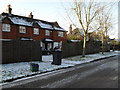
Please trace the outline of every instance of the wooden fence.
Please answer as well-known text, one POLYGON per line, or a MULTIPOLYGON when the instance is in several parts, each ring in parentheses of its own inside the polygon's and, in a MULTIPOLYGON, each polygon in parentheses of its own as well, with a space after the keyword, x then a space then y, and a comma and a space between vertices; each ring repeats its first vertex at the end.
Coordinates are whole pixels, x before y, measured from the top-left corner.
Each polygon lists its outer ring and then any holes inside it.
MULTIPOLYGON (((81 55, 83 50, 83 42, 82 41, 80 42, 63 42, 62 45, 62 54, 63 58, 71 56, 81 55)), ((86 54, 90 54, 97 53, 101 51, 101 45, 102 47, 101 41, 87 41, 86 52, 86 54)), ((105 47, 104 51, 110 51, 110 45, 105 45, 105 47)))
POLYGON ((36 41, 24 40, 13 40, 9 41, 2 41, 2 63, 12 63, 19 62, 32 61, 37 61, 35 60, 40 61, 42 60, 42 51, 40 45, 40 41, 36 41))

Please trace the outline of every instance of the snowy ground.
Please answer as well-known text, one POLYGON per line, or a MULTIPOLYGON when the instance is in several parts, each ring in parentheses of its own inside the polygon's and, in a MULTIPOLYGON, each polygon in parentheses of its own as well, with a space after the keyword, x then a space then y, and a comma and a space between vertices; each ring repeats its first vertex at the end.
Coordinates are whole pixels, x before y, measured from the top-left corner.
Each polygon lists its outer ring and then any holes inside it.
POLYGON ((112 52, 112 51, 110 52, 106 52, 103 56, 101 53, 93 54, 85 55, 87 56, 83 58, 80 54, 80 56, 76 56, 62 59, 62 64, 60 65, 52 65, 51 63, 53 59, 52 55, 42 56, 42 58, 43 62, 35 61, 31 63, 34 63, 39 64, 39 71, 37 72, 32 72, 30 69, 30 63, 32 62, 24 62, 16 63, 8 64, 4 64, 0 65, 0 76, 1 74, 0 79, 1 77, 0 82, 1 82, 12 79, 15 79, 20 77, 24 77, 34 74, 39 74, 45 72, 59 69, 67 67, 73 66, 77 64, 80 64, 92 61, 96 59, 107 57, 115 55, 118 55, 118 51, 112 52))

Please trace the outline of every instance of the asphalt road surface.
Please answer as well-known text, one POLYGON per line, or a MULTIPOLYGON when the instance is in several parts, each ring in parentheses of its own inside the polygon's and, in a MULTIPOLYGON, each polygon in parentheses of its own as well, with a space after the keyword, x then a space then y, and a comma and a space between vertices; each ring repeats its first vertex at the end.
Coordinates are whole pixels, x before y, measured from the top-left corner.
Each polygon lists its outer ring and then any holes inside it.
POLYGON ((3 88, 118 88, 118 56, 114 56, 116 57, 112 57, 98 61, 88 63, 80 65, 76 65, 76 66, 65 69, 60 70, 48 73, 41 75, 35 76, 31 78, 24 79, 15 81, 10 83, 7 83, 3 85, 3 88))

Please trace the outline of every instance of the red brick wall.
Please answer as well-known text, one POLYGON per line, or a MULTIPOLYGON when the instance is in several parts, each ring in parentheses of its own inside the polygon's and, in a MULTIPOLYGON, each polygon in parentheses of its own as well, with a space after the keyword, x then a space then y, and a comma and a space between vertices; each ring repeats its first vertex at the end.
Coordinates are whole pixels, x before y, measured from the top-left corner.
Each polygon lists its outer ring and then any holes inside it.
MULTIPOLYGON (((42 40, 39 38, 41 38, 40 34, 40 30, 38 25, 36 24, 35 24, 33 29, 32 27, 30 31, 31 31, 30 36, 31 38, 37 40, 42 40), (34 30, 33 32, 34 28, 37 28, 39 29, 39 35, 34 34, 34 30)), ((28 32, 29 32, 29 31, 28 30, 28 32)))
POLYGON ((2 39, 2 30, 1 32, 2 28, 2 24, 0 22, 0 39, 2 39))
POLYGON ((5 19, 3 23, 10 24, 11 25, 10 28, 11 31, 9 32, 2 32, 2 38, 5 39, 17 39, 21 37, 26 37, 31 38, 37 40, 43 40, 44 38, 53 39, 55 41, 66 41, 66 32, 64 32, 64 37, 58 37, 58 32, 60 31, 54 31, 50 30, 50 36, 46 36, 45 33, 45 29, 40 29, 38 25, 37 24, 33 26, 36 28, 39 28, 39 35, 37 35, 33 34, 33 29, 35 28, 27 26, 26 27, 26 33, 19 33, 19 25, 15 25, 11 23, 9 19, 5 19))
MULTIPOLYGON (((10 32, 4 32, 3 30, 2 34, 2 38, 5 39, 16 39, 16 25, 13 25, 7 18, 5 19, 4 19, 3 23, 8 24, 10 24, 10 32)), ((1 30, 2 32, 2 29, 1 30)))
POLYGON ((59 31, 53 31, 53 40, 57 42, 60 41, 66 41, 66 32, 63 32, 64 36, 65 37, 59 37, 58 34, 59 31))
POLYGON ((16 33, 17 35, 16 31, 16 27, 15 29, 16 25, 11 25, 10 28, 10 32, 4 32, 3 30, 2 34, 2 38, 5 39, 16 39, 16 33))
POLYGON ((44 39, 45 31, 44 29, 40 29, 40 40, 43 40, 44 39))
POLYGON ((53 39, 52 29, 51 31, 50 29, 50 36, 46 36, 45 33, 45 29, 40 29, 40 34, 41 38, 39 39, 43 40, 44 38, 53 39))

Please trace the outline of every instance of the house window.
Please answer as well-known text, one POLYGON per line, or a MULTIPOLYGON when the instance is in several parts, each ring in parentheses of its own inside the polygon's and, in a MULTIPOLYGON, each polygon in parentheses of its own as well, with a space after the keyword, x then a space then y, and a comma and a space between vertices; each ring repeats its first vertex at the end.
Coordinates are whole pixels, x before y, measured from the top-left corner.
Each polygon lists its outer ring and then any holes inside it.
POLYGON ((58 36, 60 37, 63 37, 63 32, 58 32, 58 36))
POLYGON ((52 43, 48 43, 47 46, 47 47, 49 51, 52 47, 52 43))
POLYGON ((39 29, 38 28, 34 28, 34 32, 33 33, 37 35, 39 35, 39 29))
POLYGON ((41 48, 42 46, 42 50, 45 50, 45 43, 42 43, 41 48))
POLYGON ((26 33, 26 28, 24 26, 20 26, 19 28, 19 32, 22 33, 26 33))
POLYGON ((2 31, 9 32, 10 32, 10 24, 2 24, 2 31))
POLYGON ((53 48, 58 47, 59 47, 59 42, 54 42, 53 44, 53 48))
POLYGON ((46 36, 50 36, 50 31, 49 30, 45 30, 45 34, 46 36))

